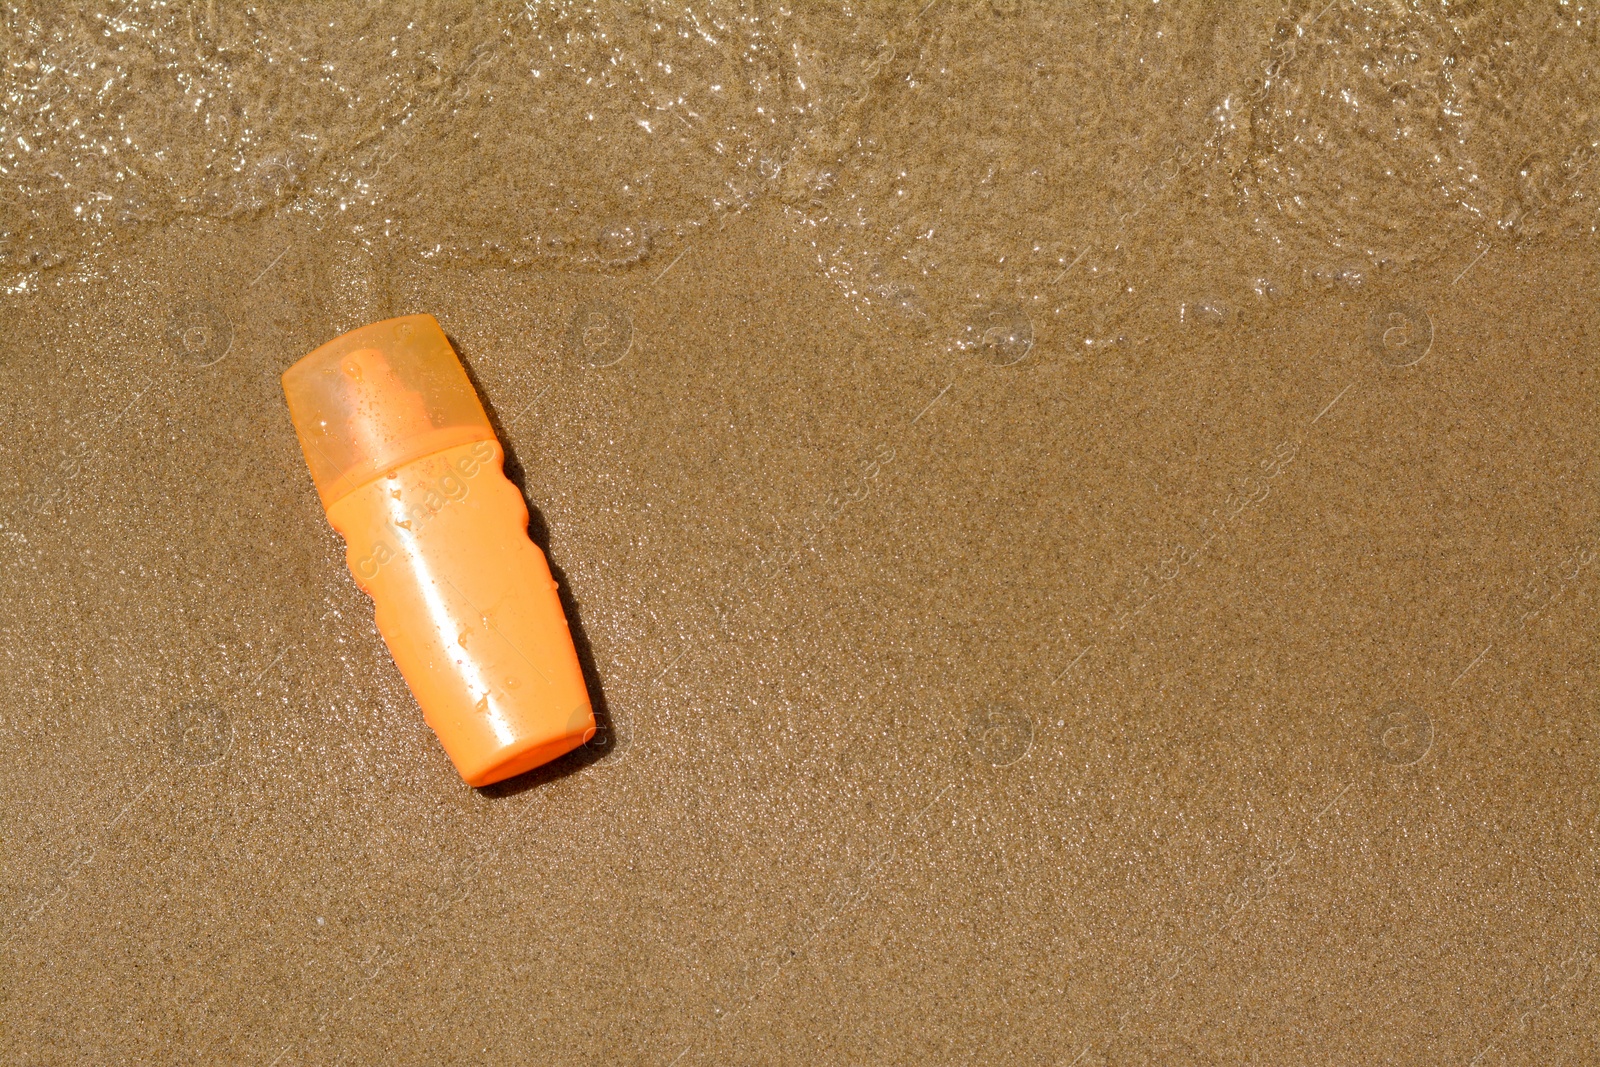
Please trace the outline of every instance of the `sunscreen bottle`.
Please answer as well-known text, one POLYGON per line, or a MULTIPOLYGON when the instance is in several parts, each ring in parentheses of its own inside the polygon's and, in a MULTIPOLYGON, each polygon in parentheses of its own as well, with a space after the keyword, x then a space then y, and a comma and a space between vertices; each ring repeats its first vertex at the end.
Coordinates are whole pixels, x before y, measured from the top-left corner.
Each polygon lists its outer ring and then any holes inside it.
POLYGON ((358 586, 374 600, 376 625, 428 722, 467 785, 481 786, 512 777, 583 745, 595 732, 595 720, 566 619, 545 556, 527 535, 528 512, 521 494, 502 472, 503 452, 469 379, 436 319, 423 314, 389 319, 348 332, 300 359, 281 376, 290 414, 329 522, 347 543, 347 562, 358 586))

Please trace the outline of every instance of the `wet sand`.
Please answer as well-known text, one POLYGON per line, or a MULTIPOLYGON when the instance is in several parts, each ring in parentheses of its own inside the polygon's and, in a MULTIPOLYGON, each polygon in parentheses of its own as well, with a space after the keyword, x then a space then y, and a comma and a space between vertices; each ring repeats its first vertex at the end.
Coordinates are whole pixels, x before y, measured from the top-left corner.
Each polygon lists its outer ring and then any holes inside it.
POLYGON ((0 739, 0 1059, 8 1063, 874 1063, 1588 1063, 1600 1059, 1599 326, 1600 52, 1592 8, 1335 2, 1084 9, 946 2, 835 13, 705 7, 626 14, 419 4, 252 13, 218 4, 13 10, 2 17, 0 460, 0 739), (561 587, 604 729, 588 749, 499 787, 462 786, 390 660, 305 471, 276 376, 315 345, 368 320, 427 310, 445 325, 491 410, 561 587))

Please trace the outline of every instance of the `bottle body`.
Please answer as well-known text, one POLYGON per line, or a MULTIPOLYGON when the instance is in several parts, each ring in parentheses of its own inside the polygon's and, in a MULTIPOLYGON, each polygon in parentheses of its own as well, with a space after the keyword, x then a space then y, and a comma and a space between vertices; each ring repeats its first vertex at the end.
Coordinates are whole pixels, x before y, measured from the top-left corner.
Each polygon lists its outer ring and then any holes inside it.
POLYGON ((316 489, 331 523, 346 541, 348 565, 358 585, 374 599, 376 625, 430 725, 467 784, 484 786, 538 766, 587 742, 596 726, 568 625, 545 556, 527 537, 528 511, 520 493, 502 473, 503 451, 477 394, 447 335, 432 315, 414 314, 369 324, 327 342, 285 370, 282 381, 289 412, 316 489))
POLYGON ((521 773, 585 744, 595 731, 592 709, 554 581, 543 553, 527 536, 528 511, 520 493, 503 473, 501 445, 491 438, 448 448, 400 465, 328 504, 328 519, 346 541, 348 565, 359 587, 374 599, 376 625, 423 713, 468 785, 483 786, 521 773))

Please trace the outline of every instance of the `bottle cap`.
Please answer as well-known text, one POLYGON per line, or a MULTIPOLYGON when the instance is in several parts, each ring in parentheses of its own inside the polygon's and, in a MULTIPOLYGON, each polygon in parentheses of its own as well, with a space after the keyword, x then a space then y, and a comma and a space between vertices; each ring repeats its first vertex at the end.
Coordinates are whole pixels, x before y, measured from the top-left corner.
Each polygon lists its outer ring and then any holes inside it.
POLYGON ((474 389, 443 330, 432 315, 420 314, 388 319, 350 331, 312 351, 283 372, 282 382, 293 424, 324 507, 400 465, 438 451, 479 440, 495 440, 495 434, 474 389))

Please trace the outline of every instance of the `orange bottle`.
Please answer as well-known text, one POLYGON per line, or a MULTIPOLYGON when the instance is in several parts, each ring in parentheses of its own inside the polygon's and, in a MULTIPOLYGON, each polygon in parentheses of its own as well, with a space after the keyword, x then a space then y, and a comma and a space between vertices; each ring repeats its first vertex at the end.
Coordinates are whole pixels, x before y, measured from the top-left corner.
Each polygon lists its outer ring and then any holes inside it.
POLYGON ((595 719, 547 558, 527 537, 528 511, 520 493, 502 473, 503 452, 473 387, 437 320, 425 313, 386 320, 344 334, 299 360, 281 376, 289 410, 328 519, 347 544, 347 563, 359 587, 374 600, 376 625, 425 716, 465 782, 485 786, 541 765, 587 742, 595 731, 595 719))

